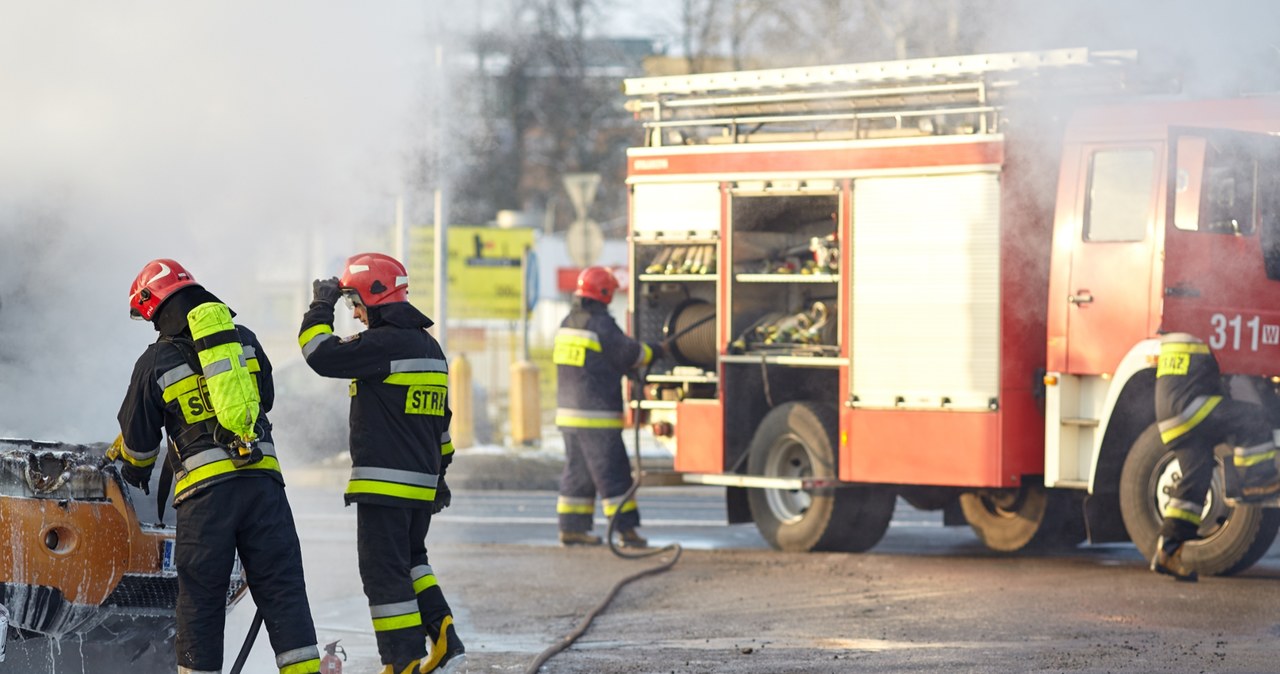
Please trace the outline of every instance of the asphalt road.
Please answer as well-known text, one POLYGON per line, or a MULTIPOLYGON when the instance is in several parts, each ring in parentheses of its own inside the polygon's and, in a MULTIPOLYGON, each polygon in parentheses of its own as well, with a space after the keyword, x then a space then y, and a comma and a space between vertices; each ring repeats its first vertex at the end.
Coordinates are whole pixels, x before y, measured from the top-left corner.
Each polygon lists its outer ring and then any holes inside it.
MULTIPOLYGON (((807 672, 944 670, 950 672, 1276 672, 1280 621, 1280 553, 1275 551, 1244 575, 1183 585, 1151 573, 1132 545, 1087 546, 1053 555, 1003 555, 986 550, 967 527, 942 527, 940 514, 918 511, 900 501, 892 526, 881 544, 868 554, 786 554, 769 549, 751 525, 725 526, 722 491, 716 487, 646 489, 640 497, 645 533, 656 547, 678 542, 684 550, 673 570, 629 584, 575 646, 549 660, 543 672, 807 672)), ((433 566, 454 606, 474 671, 521 672, 555 641, 572 631, 618 580, 663 560, 622 560, 605 549, 564 549, 555 544, 554 491, 457 491, 454 506, 436 520, 430 540, 433 566)), ((293 499, 303 537, 310 593, 322 642, 340 638, 350 657, 347 672, 377 672, 378 662, 354 569, 354 515, 326 489, 295 488, 293 499)), ((227 634, 241 634, 251 612, 244 605, 234 612, 227 634)))
MULTIPOLYGON (((1274 550, 1259 565, 1239 576, 1182 584, 1152 574, 1131 545, 1088 546, 1052 555, 1003 555, 987 551, 966 527, 942 528, 940 514, 917 511, 901 501, 888 534, 873 551, 863 554, 786 554, 769 549, 751 525, 725 526, 722 492, 716 487, 646 489, 640 496, 644 532, 654 545, 682 544, 682 556, 670 571, 640 579, 624 588, 579 641, 549 661, 542 672, 888 672, 937 670, 954 672, 1280 672, 1280 610, 1280 552, 1274 550)), ((496 491, 455 488, 454 505, 435 521, 429 541, 433 566, 452 605, 475 672, 522 672, 547 648, 573 630, 620 579, 670 557, 624 561, 604 549, 563 549, 555 543, 554 491, 496 491)), ((321 644, 341 639, 348 674, 380 671, 366 605, 355 570, 354 510, 341 506, 341 480, 293 480, 290 493, 302 540, 310 598, 321 644)), ((92 649, 79 644, 26 644, 28 659, 0 664, 2 672, 98 673, 92 649)), ((224 672, 228 671, 254 612, 249 599, 228 615, 224 672)), ((244 672, 275 672, 265 633, 260 637, 244 672)))

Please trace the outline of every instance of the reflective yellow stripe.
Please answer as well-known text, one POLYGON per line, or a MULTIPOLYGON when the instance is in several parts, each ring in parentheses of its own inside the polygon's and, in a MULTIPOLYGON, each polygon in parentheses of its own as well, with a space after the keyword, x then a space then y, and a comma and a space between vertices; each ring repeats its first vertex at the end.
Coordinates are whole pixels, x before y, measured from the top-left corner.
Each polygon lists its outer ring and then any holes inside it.
POLYGON ((564 514, 592 515, 594 512, 594 505, 590 504, 573 504, 557 503, 557 514, 564 514))
POLYGON ((188 472, 182 479, 178 480, 175 486, 175 493, 180 493, 196 484, 216 476, 240 470, 270 470, 281 471, 277 458, 265 455, 261 461, 241 468, 236 468, 230 459, 220 460, 200 467, 188 472))
POLYGON ((416 612, 403 615, 373 619, 373 624, 375 631, 379 632, 397 630, 421 625, 421 614, 416 612))
POLYGON ((1233 456, 1233 464, 1238 467, 1249 467, 1261 463, 1272 461, 1276 458, 1277 453, 1275 450, 1250 456, 1233 456))
POLYGON ((451 442, 445 442, 441 447, 441 452, 442 456, 445 456, 454 453, 454 448, 451 442))
POLYGON ((646 344, 640 343, 641 350, 633 367, 641 367, 650 363, 653 356, 653 350, 646 344))
POLYGON ((1202 523, 1202 519, 1198 513, 1191 512, 1172 507, 1166 507, 1164 514, 1165 519, 1177 519, 1186 521, 1197 526, 1202 523))
POLYGON ((138 459, 126 451, 121 453, 121 458, 125 461, 134 466, 143 468, 153 466, 159 454, 143 459, 138 459))
POLYGON ((314 338, 321 334, 332 334, 333 330, 331 326, 324 324, 320 324, 311 327, 301 333, 298 339, 299 346, 303 347, 314 338))
POLYGON ((620 429, 624 427, 622 418, 611 418, 607 419, 599 418, 591 418, 557 415, 554 422, 558 426, 577 428, 604 429, 616 428, 620 429))
POLYGON ((1203 343, 1163 343, 1160 348, 1162 352, 1190 354, 1206 354, 1210 353, 1209 347, 1203 343))
POLYGON ((1163 442, 1167 443, 1185 434, 1191 430, 1210 414, 1222 400, 1221 396, 1213 396, 1208 399, 1192 417, 1186 421, 1178 425, 1167 430, 1162 431, 1161 436, 1163 442))
POLYGON ((599 341, 597 340, 575 335, 557 335, 554 340, 554 345, 559 346, 564 346, 579 347, 598 352, 602 352, 602 347, 599 341))
POLYGON ((448 374, 439 372, 405 372, 389 374, 382 382, 395 385, 428 385, 447 386, 448 380, 448 374))
POLYGON ((439 585, 436 578, 433 573, 414 580, 414 588, 415 594, 420 593, 429 588, 439 585))
POLYGON ((606 517, 612 517, 619 512, 629 512, 634 511, 638 508, 637 503, 633 500, 629 500, 622 505, 620 509, 617 505, 605 504, 604 507, 604 513, 606 517))
POLYGON ((179 396, 197 389, 200 375, 193 374, 165 387, 162 394, 163 399, 166 403, 171 402, 179 396))
POLYGON ((280 668, 280 674, 317 674, 320 670, 320 666, 321 660, 318 658, 288 665, 280 668))
POLYGON ((412 500, 427 501, 434 501, 436 496, 436 489, 372 480, 350 480, 347 487, 345 494, 369 494, 382 495, 412 500))

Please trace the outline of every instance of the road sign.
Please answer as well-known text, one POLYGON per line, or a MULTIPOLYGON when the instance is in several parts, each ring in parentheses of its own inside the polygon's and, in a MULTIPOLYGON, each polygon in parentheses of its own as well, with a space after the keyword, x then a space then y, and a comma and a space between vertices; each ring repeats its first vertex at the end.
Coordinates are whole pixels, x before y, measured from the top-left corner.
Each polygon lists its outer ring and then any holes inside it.
POLYGON ((581 219, 570 226, 566 235, 566 243, 571 259, 580 267, 584 268, 593 265, 602 252, 604 242, 602 232, 598 224, 589 219, 581 219))
POLYGON ((562 181, 573 205, 579 221, 586 219, 595 196, 601 177, 599 173, 571 173, 563 175, 562 181))
POLYGON ((575 210, 576 220, 569 228, 566 237, 566 243, 571 259, 580 267, 590 267, 600 256, 603 246, 603 236, 599 225, 589 218, 590 207, 594 200, 601 176, 597 173, 568 173, 561 178, 575 210))

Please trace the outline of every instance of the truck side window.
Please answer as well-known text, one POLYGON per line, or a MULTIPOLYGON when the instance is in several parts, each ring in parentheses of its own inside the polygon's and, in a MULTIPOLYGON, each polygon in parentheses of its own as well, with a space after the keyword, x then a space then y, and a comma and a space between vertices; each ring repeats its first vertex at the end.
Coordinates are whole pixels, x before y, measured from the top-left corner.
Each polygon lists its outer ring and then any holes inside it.
POLYGON ((1152 211, 1154 176, 1156 162, 1154 151, 1147 149, 1124 149, 1120 150, 1103 150, 1094 153, 1091 162, 1084 228, 1084 240, 1092 242, 1113 242, 1140 241, 1145 238, 1152 211))
POLYGON ((1256 189, 1257 162, 1247 148, 1222 143, 1210 142, 1206 154, 1200 212, 1203 231, 1246 236, 1255 233, 1256 189))

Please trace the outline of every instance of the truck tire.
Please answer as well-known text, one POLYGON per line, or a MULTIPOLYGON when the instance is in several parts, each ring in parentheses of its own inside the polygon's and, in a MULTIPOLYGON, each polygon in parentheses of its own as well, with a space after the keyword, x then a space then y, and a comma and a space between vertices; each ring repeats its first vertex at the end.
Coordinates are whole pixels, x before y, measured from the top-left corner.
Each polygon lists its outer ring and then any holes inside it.
POLYGON ((1071 494, 1047 489, 1038 483, 1030 483, 1016 489, 988 490, 960 494, 961 509, 974 532, 989 549, 1001 552, 1069 548, 1074 547, 1087 538, 1082 507, 1071 494))
MULTIPOLYGON (((1223 482, 1220 468, 1216 469, 1206 501, 1200 533, 1201 539, 1187 544, 1183 554, 1183 560, 1202 575, 1231 575, 1247 569, 1268 552, 1280 528, 1280 510, 1244 506, 1231 508, 1223 501, 1223 482)), ((1169 490, 1179 477, 1177 460, 1160 439, 1157 426, 1153 424, 1145 430, 1133 444, 1123 466, 1119 496, 1121 513, 1127 532, 1146 560, 1153 556, 1169 490)))
MULTIPOLYGON (((754 521, 763 538, 775 549, 794 552, 823 551, 863 552, 873 547, 883 537, 893 513, 896 495, 892 489, 882 486, 864 485, 815 490, 796 490, 753 488, 748 490, 749 507, 754 521)), ((836 456, 837 411, 829 406, 806 402, 792 402, 781 405, 767 414, 755 432, 748 450, 748 472, 754 476, 786 478, 818 477, 835 479, 838 475, 836 456)))

